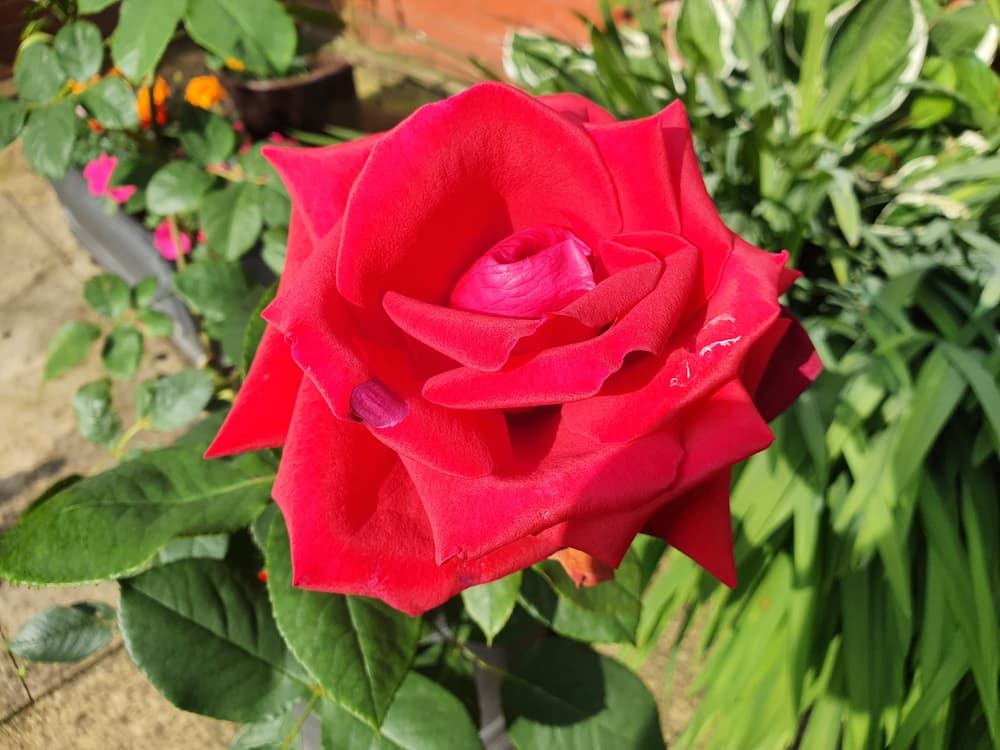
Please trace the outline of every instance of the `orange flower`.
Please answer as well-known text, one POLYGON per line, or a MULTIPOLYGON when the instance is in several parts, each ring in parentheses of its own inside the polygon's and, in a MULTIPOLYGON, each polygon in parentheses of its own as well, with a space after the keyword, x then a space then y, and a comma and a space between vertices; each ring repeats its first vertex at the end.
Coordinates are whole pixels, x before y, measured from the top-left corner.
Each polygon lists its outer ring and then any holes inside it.
POLYGON ((153 122, 152 108, 155 107, 157 125, 162 125, 166 124, 167 114, 165 103, 171 92, 169 85, 162 77, 157 77, 151 93, 148 86, 141 87, 138 92, 136 104, 140 122, 143 128, 148 128, 153 122))
POLYGON ((99 75, 95 74, 86 82, 79 82, 72 79, 68 81, 71 93, 75 95, 81 93, 98 82, 101 79, 99 75))
POLYGON ((193 77, 187 84, 184 96, 185 100, 194 106, 206 109, 225 98, 225 91, 217 78, 211 75, 193 77))
POLYGON ((226 59, 224 63, 226 67, 232 70, 239 72, 245 71, 246 67, 244 63, 239 59, 230 57, 226 59))

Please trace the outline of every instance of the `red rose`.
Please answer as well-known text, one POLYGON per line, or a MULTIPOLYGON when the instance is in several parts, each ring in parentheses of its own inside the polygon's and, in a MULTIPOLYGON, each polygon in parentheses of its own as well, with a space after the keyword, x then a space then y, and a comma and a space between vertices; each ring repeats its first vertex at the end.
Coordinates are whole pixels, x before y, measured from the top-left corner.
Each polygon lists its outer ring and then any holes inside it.
POLYGON ((209 455, 284 446, 274 494, 290 529, 295 583, 306 588, 377 597, 410 614, 425 611, 467 587, 493 580, 571 547, 615 568, 639 531, 661 536, 731 586, 735 579, 728 505, 730 467, 772 442, 766 421, 787 406, 819 371, 818 359, 801 327, 782 311, 777 299, 797 276, 785 267, 786 254, 771 254, 751 246, 723 225, 702 182, 683 108, 678 102, 651 118, 619 123, 599 107, 574 95, 533 98, 508 86, 489 83, 422 109, 390 132, 331 148, 268 151, 291 194, 293 210, 286 269, 253 367, 209 455))

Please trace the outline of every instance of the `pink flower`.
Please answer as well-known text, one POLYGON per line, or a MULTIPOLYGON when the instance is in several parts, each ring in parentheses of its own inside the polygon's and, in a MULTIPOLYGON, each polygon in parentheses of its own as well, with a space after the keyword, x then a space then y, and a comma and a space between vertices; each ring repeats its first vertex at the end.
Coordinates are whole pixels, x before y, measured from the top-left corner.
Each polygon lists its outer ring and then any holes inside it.
POLYGON ((171 231, 169 219, 165 219, 154 229, 154 245, 158 252, 167 260, 176 260, 179 248, 181 253, 186 254, 190 252, 191 248, 191 240, 189 235, 183 232, 178 232, 178 242, 175 244, 171 231))
POLYGON ((92 195, 109 198, 117 204, 125 204, 138 189, 132 185, 126 185, 115 187, 109 187, 111 177, 118 164, 118 158, 102 152, 99 157, 89 162, 83 169, 83 175, 87 182, 89 191, 92 195))
POLYGON ((277 145, 298 145, 298 141, 294 138, 286 136, 279 132, 275 131, 270 134, 267 139, 271 143, 277 145))

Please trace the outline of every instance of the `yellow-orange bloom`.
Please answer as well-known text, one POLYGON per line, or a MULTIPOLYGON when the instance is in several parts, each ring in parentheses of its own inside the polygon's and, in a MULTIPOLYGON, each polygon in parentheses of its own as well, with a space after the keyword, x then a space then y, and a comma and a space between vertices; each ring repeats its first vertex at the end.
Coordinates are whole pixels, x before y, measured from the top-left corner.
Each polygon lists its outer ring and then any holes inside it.
POLYGON ((136 102, 137 110, 142 127, 149 127, 153 120, 152 108, 155 107, 156 121, 159 125, 165 125, 167 117, 167 113, 165 103, 171 92, 169 85, 162 77, 157 77, 151 93, 148 86, 141 87, 138 92, 136 102))
POLYGON ((239 72, 245 71, 246 67, 244 63, 239 59, 230 57, 225 60, 225 66, 230 69, 239 72))
POLYGON ((98 82, 101 79, 99 75, 95 74, 86 82, 81 82, 71 79, 68 81, 71 93, 75 95, 81 93, 98 82))
POLYGON ((225 91, 218 79, 211 75, 193 77, 186 86, 184 97, 186 101, 195 106, 206 109, 225 98, 225 91))

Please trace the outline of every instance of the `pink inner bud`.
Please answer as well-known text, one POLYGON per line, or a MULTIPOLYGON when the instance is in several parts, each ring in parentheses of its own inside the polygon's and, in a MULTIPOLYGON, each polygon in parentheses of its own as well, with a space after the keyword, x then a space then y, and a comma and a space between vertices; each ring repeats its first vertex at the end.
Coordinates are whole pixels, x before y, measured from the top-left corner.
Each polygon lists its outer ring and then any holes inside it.
POLYGON ((592 268, 588 259, 592 251, 570 231, 558 227, 543 226, 528 228, 515 233, 494 246, 475 262, 455 284, 448 304, 456 308, 508 317, 532 318, 560 309, 593 288, 595 284, 592 268))
POLYGON ((378 378, 376 377, 354 387, 350 397, 350 407, 355 417, 371 427, 380 428, 388 428, 399 424, 408 414, 408 407, 405 401, 401 399, 378 378))

